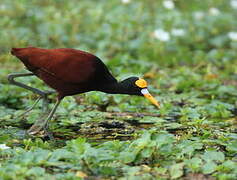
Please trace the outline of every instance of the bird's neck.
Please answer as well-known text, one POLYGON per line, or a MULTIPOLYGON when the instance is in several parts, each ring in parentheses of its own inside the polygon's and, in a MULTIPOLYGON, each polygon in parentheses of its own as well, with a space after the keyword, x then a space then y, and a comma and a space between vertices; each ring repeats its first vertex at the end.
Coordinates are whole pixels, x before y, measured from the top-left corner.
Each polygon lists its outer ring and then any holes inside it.
POLYGON ((130 91, 129 85, 124 81, 120 81, 122 82, 115 82, 108 84, 102 86, 99 90, 100 91, 111 94, 133 94, 130 91))

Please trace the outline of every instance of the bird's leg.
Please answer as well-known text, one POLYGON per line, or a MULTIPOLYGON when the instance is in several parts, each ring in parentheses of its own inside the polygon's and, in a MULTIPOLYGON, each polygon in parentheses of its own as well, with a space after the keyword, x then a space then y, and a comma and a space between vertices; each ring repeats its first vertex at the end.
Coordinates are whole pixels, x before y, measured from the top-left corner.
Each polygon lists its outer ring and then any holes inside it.
POLYGON ((23 116, 24 116, 32 110, 38 103, 42 97, 40 97, 42 96, 38 97, 36 101, 35 101, 33 105, 24 112, 16 117, 17 119, 23 116))
POLYGON ((12 84, 23 88, 31 91, 39 95, 41 95, 40 96, 33 105, 32 107, 31 107, 22 114, 19 116, 22 116, 26 114, 32 110, 34 108, 41 98, 43 98, 43 107, 42 105, 43 112, 47 112, 48 110, 48 100, 47 96, 50 94, 54 93, 56 91, 42 91, 36 88, 31 87, 27 85, 15 80, 15 78, 28 76, 32 76, 35 74, 31 73, 13 73, 8 75, 8 81, 12 84))
POLYGON ((44 123, 45 123, 44 127, 44 131, 46 135, 47 136, 52 140, 54 140, 52 133, 49 131, 49 122, 52 118, 54 114, 55 113, 57 108, 59 105, 61 101, 62 100, 58 98, 56 103, 52 110, 47 118, 44 123))
POLYGON ((15 78, 28 76, 32 76, 35 74, 31 73, 13 73, 8 75, 8 80, 10 83, 23 88, 31 91, 37 94, 38 94, 43 97, 44 95, 45 97, 45 92, 40 90, 39 89, 28 86, 27 85, 22 83, 18 81, 15 81, 15 78))
POLYGON ((46 134, 47 135, 51 138, 49 139, 53 139, 51 133, 49 133, 48 128, 48 123, 50 119, 52 119, 53 116, 55 112, 61 101, 62 100, 58 98, 56 103, 52 110, 51 111, 46 119, 43 118, 37 121, 28 131, 28 133, 33 135, 34 134, 35 134, 41 130, 44 129, 44 130, 46 134))
MULTIPOLYGON (((32 110, 40 100, 41 99, 43 99, 42 109, 43 113, 44 113, 42 117, 33 124, 29 131, 32 131, 35 129, 39 129, 38 131, 34 131, 35 132, 37 132, 42 129, 45 125, 44 121, 42 126, 42 119, 44 119, 46 114, 48 113, 48 107, 49 103, 48 99, 48 95, 53 93, 56 91, 42 91, 36 88, 35 88, 28 86, 27 85, 15 80, 15 78, 28 76, 32 76, 35 74, 31 73, 13 73, 8 75, 8 79, 11 84, 18 86, 31 91, 39 95, 40 96, 30 108, 25 111, 25 112, 18 116, 18 118, 25 115, 26 114, 32 110)), ((52 139, 52 135, 51 135, 48 133, 49 138, 52 139)))

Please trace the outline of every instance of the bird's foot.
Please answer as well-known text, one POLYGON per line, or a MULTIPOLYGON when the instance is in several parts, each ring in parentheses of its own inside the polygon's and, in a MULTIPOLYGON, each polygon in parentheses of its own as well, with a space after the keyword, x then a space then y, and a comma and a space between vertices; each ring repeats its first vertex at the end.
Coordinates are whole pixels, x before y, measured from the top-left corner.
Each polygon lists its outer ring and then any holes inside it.
POLYGON ((36 124, 32 125, 30 129, 26 132, 28 132, 28 134, 33 135, 35 135, 40 132, 44 129, 43 126, 39 125, 34 125, 36 124))
POLYGON ((27 134, 34 135, 38 133, 43 130, 44 130, 44 127, 46 127, 46 121, 45 119, 47 115, 47 113, 44 113, 30 128, 27 132, 29 133, 27 134))
POLYGON ((44 135, 50 139, 50 140, 55 141, 53 134, 49 129, 47 124, 44 128, 44 135))
POLYGON ((26 132, 30 135, 34 135, 39 134, 44 136, 42 137, 46 137, 50 139, 50 140, 54 140, 54 138, 52 132, 50 132, 47 124, 35 124, 31 126, 31 128, 26 132))

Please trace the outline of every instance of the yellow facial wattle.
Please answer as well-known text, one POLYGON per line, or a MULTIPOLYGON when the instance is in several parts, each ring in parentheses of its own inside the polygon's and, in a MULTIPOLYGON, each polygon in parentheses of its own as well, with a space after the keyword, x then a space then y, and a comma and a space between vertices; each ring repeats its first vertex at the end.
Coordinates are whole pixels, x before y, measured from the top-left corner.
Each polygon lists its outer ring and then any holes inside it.
POLYGON ((142 88, 146 88, 148 86, 146 81, 143 79, 138 79, 135 83, 138 87, 142 88))

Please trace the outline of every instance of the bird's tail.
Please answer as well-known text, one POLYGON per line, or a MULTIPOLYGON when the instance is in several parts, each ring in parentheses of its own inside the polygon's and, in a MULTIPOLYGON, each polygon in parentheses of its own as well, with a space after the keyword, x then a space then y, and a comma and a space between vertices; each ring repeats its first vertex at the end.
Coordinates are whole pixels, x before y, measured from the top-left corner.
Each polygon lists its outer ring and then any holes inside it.
POLYGON ((25 49, 26 48, 12 48, 11 50, 11 54, 15 56, 16 56, 20 55, 21 51, 25 49))
POLYGON ((32 51, 32 47, 27 47, 25 48, 12 48, 11 50, 11 54, 15 56, 22 61, 26 61, 29 57, 29 56, 32 51))

